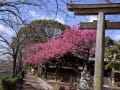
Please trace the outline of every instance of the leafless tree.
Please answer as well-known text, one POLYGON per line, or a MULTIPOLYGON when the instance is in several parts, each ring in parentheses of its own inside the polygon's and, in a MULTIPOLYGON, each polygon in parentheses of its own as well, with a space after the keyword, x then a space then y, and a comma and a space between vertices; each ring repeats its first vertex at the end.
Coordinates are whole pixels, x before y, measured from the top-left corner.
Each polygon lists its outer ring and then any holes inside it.
POLYGON ((12 33, 16 34, 14 36, 10 36, 9 33, 1 32, 0 35, 0 43, 1 41, 0 46, 0 56, 1 56, 5 55, 4 56, 8 55, 12 57, 13 61, 13 76, 15 76, 17 72, 16 69, 17 60, 22 60, 22 58, 20 57, 23 57, 19 55, 21 55, 23 51, 22 51, 24 47, 23 45, 25 45, 23 43, 26 38, 27 37, 22 37, 20 33, 19 35, 19 26, 18 28, 16 23, 15 25, 14 23, 10 21, 11 22, 7 22, 6 25, 9 26, 10 29, 11 27, 12 33))

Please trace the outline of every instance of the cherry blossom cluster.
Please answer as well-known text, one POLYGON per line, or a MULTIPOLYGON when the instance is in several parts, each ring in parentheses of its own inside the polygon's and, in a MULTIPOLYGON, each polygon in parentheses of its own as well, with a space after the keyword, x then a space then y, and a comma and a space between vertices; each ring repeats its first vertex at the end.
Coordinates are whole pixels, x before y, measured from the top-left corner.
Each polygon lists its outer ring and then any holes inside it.
POLYGON ((73 28, 68 28, 65 30, 64 30, 63 34, 59 35, 56 39, 52 40, 48 40, 46 43, 42 43, 32 44, 28 46, 28 48, 27 55, 25 59, 25 63, 34 64, 39 64, 45 62, 49 60, 56 59, 56 60, 64 55, 68 52, 70 52, 77 55, 78 54, 85 50, 85 49, 89 50, 90 55, 95 53, 95 49, 96 35, 96 31, 94 30, 82 30, 77 27, 71 27, 73 28))

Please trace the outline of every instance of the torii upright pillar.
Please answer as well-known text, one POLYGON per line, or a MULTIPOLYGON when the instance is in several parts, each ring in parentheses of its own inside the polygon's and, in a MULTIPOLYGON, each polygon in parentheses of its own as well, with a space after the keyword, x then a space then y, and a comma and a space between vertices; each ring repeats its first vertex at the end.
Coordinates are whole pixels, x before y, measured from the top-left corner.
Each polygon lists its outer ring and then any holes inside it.
POLYGON ((103 70, 104 64, 104 35, 105 37, 104 33, 105 35, 104 22, 104 13, 103 12, 99 12, 98 15, 97 31, 96 43, 96 47, 95 62, 95 66, 94 81, 94 90, 104 90, 102 89, 103 85, 103 79, 104 75, 103 77, 104 73, 103 75, 104 68, 103 70), (100 89, 95 89, 98 88, 100 89))
POLYGON ((119 3, 117 4, 88 4, 84 5, 80 4, 68 4, 68 10, 73 11, 74 11, 76 15, 98 15, 97 28, 96 46, 95 62, 95 66, 94 79, 94 90, 103 90, 103 79, 104 63, 104 40, 105 34, 104 36, 105 32, 105 15, 103 14, 120 14, 120 5, 119 3))

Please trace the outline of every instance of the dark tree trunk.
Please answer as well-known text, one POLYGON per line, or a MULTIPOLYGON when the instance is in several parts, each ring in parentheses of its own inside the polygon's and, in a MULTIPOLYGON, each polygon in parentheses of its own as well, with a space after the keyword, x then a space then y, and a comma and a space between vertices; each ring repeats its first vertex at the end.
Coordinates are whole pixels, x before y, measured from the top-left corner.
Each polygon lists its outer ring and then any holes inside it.
POLYGON ((90 53, 90 49, 85 49, 88 51, 84 54, 87 54, 87 59, 86 57, 83 65, 83 70, 85 67, 86 66, 88 70, 89 64, 89 59, 90 53))
POLYGON ((13 78, 16 74, 16 61, 17 55, 14 55, 13 58, 13 78))
POLYGON ((87 55, 88 53, 87 57, 87 61, 86 66, 87 64, 87 70, 89 66, 89 59, 90 53, 90 49, 88 49, 87 55))

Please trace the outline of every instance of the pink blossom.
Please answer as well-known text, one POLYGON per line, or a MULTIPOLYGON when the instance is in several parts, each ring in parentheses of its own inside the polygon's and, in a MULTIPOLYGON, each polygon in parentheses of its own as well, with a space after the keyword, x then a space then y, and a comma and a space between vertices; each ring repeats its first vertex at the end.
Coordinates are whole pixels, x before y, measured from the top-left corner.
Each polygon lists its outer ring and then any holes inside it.
POLYGON ((61 57, 67 53, 68 52, 70 52, 74 54, 79 54, 80 52, 84 52, 86 48, 87 50, 88 48, 90 54, 94 54, 96 38, 96 31, 94 30, 81 30, 77 27, 73 27, 73 28, 66 29, 63 33, 54 40, 50 40, 45 43, 42 43, 32 44, 28 46, 28 52, 26 57, 25 62, 31 64, 37 64, 45 62, 49 60, 52 60, 53 58, 57 58, 56 59, 61 57))

